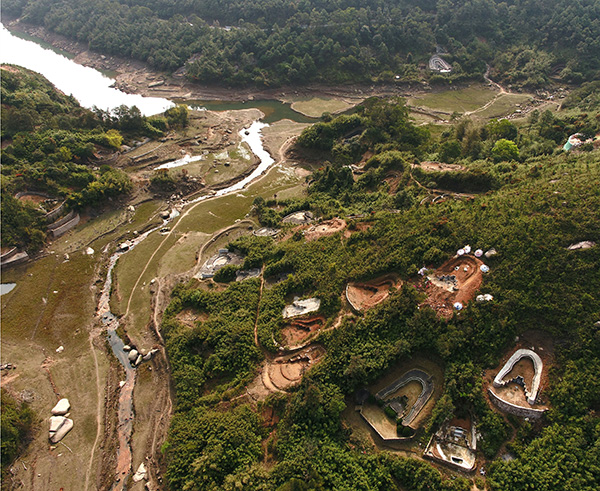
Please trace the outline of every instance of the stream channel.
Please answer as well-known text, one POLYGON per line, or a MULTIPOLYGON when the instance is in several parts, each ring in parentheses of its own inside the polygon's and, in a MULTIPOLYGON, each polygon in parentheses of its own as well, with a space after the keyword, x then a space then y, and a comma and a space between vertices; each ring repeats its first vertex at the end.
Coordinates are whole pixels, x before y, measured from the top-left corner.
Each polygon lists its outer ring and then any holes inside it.
MULTIPOLYGON (((3 47, 0 51, 0 62, 20 65, 42 74, 60 90, 75 97, 83 106, 90 107, 113 108, 123 104, 137 106, 144 115, 158 114, 174 104, 170 100, 127 94, 111 87, 113 80, 96 70, 76 64, 65 55, 43 47, 33 41, 15 36, 0 24, 0 39, 3 47)), ((129 242, 127 251, 119 250, 110 256, 107 276, 98 303, 96 316, 106 328, 109 343, 115 356, 124 368, 126 376, 120 388, 118 411, 118 432, 119 442, 115 483, 112 489, 119 490, 124 489, 132 469, 132 456, 130 444, 134 421, 133 394, 137 371, 130 362, 122 340, 118 335, 119 319, 111 312, 109 303, 114 269, 118 259, 165 225, 180 215, 174 208, 161 225, 146 232, 129 242)), ((250 175, 228 187, 185 203, 185 206, 204 200, 238 191, 265 172, 275 161, 262 145, 261 130, 268 125, 266 121, 255 121, 251 126, 240 131, 241 140, 246 143, 261 162, 250 175)), ((244 104, 194 101, 190 106, 202 106, 214 110, 220 110, 267 107, 268 122, 274 122, 285 117, 303 122, 308 119, 290 109, 288 105, 275 101, 257 101, 244 104)), ((105 254, 110 250, 110 242, 104 249, 105 254)), ((170 166, 183 165, 175 161, 170 166)), ((11 287, 3 284, 3 289, 11 287)))

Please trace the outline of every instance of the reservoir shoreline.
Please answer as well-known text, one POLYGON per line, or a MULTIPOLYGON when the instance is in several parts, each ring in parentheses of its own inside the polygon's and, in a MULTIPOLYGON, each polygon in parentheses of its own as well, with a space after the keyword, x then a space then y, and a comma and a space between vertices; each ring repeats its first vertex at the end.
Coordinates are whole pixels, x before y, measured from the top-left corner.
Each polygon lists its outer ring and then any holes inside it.
POLYGON ((137 94, 149 97, 161 97, 171 99, 188 99, 208 101, 242 102, 257 100, 277 100, 283 102, 290 102, 299 98, 324 97, 341 99, 353 104, 372 96, 407 96, 418 87, 407 84, 383 84, 361 85, 352 84, 340 86, 315 85, 302 87, 281 87, 268 89, 256 87, 245 88, 208 86, 190 82, 181 75, 172 75, 154 70, 145 63, 140 61, 102 54, 90 51, 85 44, 48 31, 42 27, 20 22, 18 19, 4 18, 2 23, 13 35, 26 34, 65 52, 70 54, 75 62, 114 76, 116 80, 115 87, 126 93, 137 94))

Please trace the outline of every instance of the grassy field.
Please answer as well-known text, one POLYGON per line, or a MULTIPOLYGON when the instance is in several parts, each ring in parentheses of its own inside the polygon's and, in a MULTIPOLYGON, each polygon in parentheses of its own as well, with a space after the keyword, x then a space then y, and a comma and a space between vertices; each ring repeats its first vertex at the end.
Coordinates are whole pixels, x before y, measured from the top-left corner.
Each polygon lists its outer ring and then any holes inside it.
POLYGON ((191 269, 196 263, 196 253, 213 233, 244 218, 250 211, 255 197, 272 198, 274 194, 287 193, 290 197, 304 192, 301 180, 290 167, 274 166, 265 176, 251 184, 247 189, 225 196, 209 199, 184 209, 184 214, 171 225, 173 233, 167 237, 155 232, 130 252, 120 258, 115 269, 115 281, 111 298, 111 307, 114 313, 125 314, 129 303, 129 312, 125 324, 128 335, 144 348, 149 348, 154 339, 148 334, 147 326, 151 318, 151 300, 150 283, 153 278, 169 273, 182 273, 191 269), (146 264, 148 265, 135 290, 133 288, 146 264))
POLYGON ((484 105, 496 96, 496 92, 484 86, 475 86, 456 90, 446 90, 438 92, 434 92, 421 96, 408 98, 408 105, 426 107, 435 110, 450 113, 457 112, 462 113, 474 110, 484 105))
POLYGON ((478 111, 471 116, 481 118, 485 120, 502 117, 512 113, 519 108, 516 106, 529 100, 532 96, 525 94, 502 94, 488 107, 480 111, 478 111))
POLYGON ((3 275, 3 281, 9 279, 17 283, 16 289, 1 298, 2 314, 2 359, 16 364, 17 369, 8 374, 3 373, 3 386, 7 375, 15 378, 10 382, 9 390, 15 393, 30 392, 33 397, 32 407, 39 419, 39 431, 22 460, 28 463, 27 470, 18 465, 18 478, 26 482, 36 482, 34 488, 45 489, 82 489, 96 433, 97 404, 104 399, 104 382, 109 362, 97 347, 92 348, 89 339, 95 308, 95 300, 89 289, 97 263, 94 257, 77 252, 66 263, 61 255, 51 255, 37 261, 23 265, 3 275), (72 406, 71 416, 75 427, 64 440, 73 453, 61 444, 49 452, 47 419, 59 396, 69 398, 72 406), (101 392, 96 391, 96 366, 94 358, 97 358, 101 392), (59 346, 65 347, 62 353, 55 352, 59 346), (38 474, 43 475, 43 481, 37 478, 38 474), (44 454, 47 458, 37 458, 44 454))
POLYGON ((339 99, 314 97, 312 98, 300 98, 291 103, 291 107, 293 110, 307 116, 316 118, 321 117, 324 112, 335 113, 342 112, 356 105, 339 99))

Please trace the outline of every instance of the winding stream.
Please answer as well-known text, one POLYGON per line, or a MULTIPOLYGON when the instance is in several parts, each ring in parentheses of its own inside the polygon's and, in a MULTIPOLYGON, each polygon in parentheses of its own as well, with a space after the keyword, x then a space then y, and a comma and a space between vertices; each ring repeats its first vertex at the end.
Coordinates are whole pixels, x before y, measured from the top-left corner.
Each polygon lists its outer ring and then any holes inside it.
MULTIPOLYGON (((179 212, 173 209, 169 218, 164 220, 162 224, 146 232, 130 242, 130 248, 126 251, 117 251, 109 259, 107 276, 99 300, 96 315, 107 328, 109 343, 115 356, 125 369, 126 377, 120 391, 118 413, 118 428, 119 444, 116 474, 118 480, 112 489, 119 491, 123 489, 128 476, 132 471, 132 457, 130 443, 134 420, 133 403, 133 390, 135 385, 136 371, 129 362, 128 355, 123 349, 124 343, 116 331, 119 326, 119 320, 110 310, 109 302, 113 276, 113 270, 119 258, 133 249, 152 233, 160 229, 172 220, 179 216, 179 212)), ((185 206, 214 197, 222 196, 242 189, 248 184, 265 172, 275 161, 262 145, 261 130, 268 125, 256 120, 249 128, 241 130, 239 134, 259 159, 260 163, 252 173, 243 179, 226 188, 219 190, 212 194, 202 196, 186 203, 185 206)), ((106 245, 105 253, 111 244, 106 245)))
MULTIPOLYGON (((65 56, 44 48, 33 42, 12 35, 4 26, 0 24, 0 41, 2 45, 0 52, 0 62, 20 65, 42 74, 60 90, 75 97, 83 106, 90 107, 113 108, 121 104, 136 105, 144 115, 158 114, 174 104, 170 100, 123 93, 111 87, 113 80, 94 69, 77 64, 65 56)), ((133 394, 136 378, 136 370, 129 361, 128 353, 123 350, 124 342, 118 335, 119 319, 111 312, 109 303, 115 265, 120 257, 133 249, 151 234, 179 216, 179 212, 173 209, 169 217, 161 225, 142 234, 129 242, 129 247, 126 251, 120 250, 113 253, 109 258, 107 276, 101 292, 96 311, 96 318, 105 326, 112 351, 125 370, 125 379, 121 384, 118 409, 118 435, 119 443, 113 490, 123 490, 132 470, 132 456, 130 444, 134 421, 133 394)), ((223 196, 240 190, 267 170, 275 161, 262 145, 261 130, 269 124, 256 120, 251 126, 240 131, 241 140, 246 142, 260 162, 251 174, 230 186, 181 204, 185 206, 214 197, 223 196)), ((185 165, 196 158, 193 157, 184 158, 166 164, 161 168, 169 168, 185 165)), ((2 293, 8 292, 11 285, 2 285, 2 293)), ((104 250, 105 254, 111 246, 110 242, 104 250)), ((249 103, 246 107, 253 107, 249 103)))

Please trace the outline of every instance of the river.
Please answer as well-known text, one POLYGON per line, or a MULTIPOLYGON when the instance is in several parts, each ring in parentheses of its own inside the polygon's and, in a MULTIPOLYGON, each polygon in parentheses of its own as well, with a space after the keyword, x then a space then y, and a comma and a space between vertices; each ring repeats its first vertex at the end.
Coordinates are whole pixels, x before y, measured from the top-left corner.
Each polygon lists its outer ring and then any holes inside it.
MULTIPOLYGON (((7 63, 19 65, 42 74, 59 89, 67 95, 71 94, 85 107, 90 108, 94 105, 104 110, 109 110, 124 104, 128 106, 137 106, 144 115, 148 116, 160 113, 174 105, 174 102, 164 98, 146 97, 139 95, 126 93, 111 87, 115 80, 95 69, 77 64, 70 58, 69 54, 58 49, 52 49, 45 43, 30 36, 16 35, 7 30, 4 25, 0 24, 0 40, 2 47, 0 51, 0 63, 7 63)), ((186 104, 193 109, 204 108, 215 111, 257 108, 265 114, 262 120, 267 123, 271 123, 287 118, 300 123, 317 121, 291 109, 290 105, 276 100, 261 100, 241 102, 207 101, 175 99, 176 103, 186 104)))
POLYGON ((110 87, 115 81, 92 68, 80 65, 64 56, 30 41, 17 37, 10 32, 1 24, 0 35, 0 42, 2 46, 0 53, 0 62, 19 65, 42 74, 60 90, 68 95, 72 95, 84 106, 90 108, 94 106, 106 110, 112 109, 121 105, 137 106, 143 114, 147 116, 160 113, 174 105, 171 101, 162 98, 142 97, 141 95, 127 94, 117 89, 110 87))
MULTIPOLYGON (((108 340, 115 356, 124 368, 126 376, 119 395, 118 420, 118 430, 119 446, 118 450, 116 476, 119 478, 112 489, 118 491, 122 490, 128 476, 132 471, 132 459, 130 441, 133 428, 134 415, 133 406, 133 390, 135 386, 136 372, 129 361, 128 355, 124 350, 124 343, 117 333, 119 325, 119 319, 111 312, 109 303, 112 286, 113 270, 119 258, 134 248, 151 234, 163 227, 169 222, 179 216, 179 212, 173 210, 169 218, 163 221, 161 225, 151 230, 146 232, 130 242, 129 247, 126 251, 119 250, 110 257, 107 276, 98 303, 96 315, 107 328, 108 340)), ((264 173, 275 161, 262 145, 261 129, 269 125, 256 120, 249 128, 240 130, 240 135, 259 159, 260 163, 252 173, 236 183, 213 194, 202 196, 196 199, 185 203, 186 206, 207 199, 228 194, 242 189, 252 181, 264 173)))

